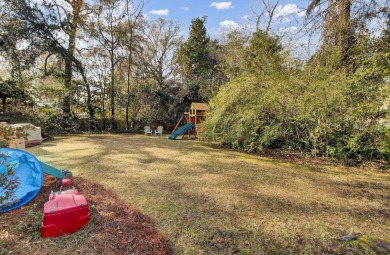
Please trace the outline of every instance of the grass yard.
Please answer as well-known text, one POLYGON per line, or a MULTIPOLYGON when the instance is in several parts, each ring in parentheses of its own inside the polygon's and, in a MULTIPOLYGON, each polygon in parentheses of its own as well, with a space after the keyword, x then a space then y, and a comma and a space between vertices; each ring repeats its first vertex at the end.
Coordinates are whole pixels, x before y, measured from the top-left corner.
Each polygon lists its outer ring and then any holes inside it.
POLYGON ((196 141, 171 141, 165 137, 119 134, 105 134, 103 135, 82 135, 57 137, 52 141, 27 149, 41 160, 54 166, 69 169, 76 175, 98 183, 114 192, 127 203, 154 219, 156 227, 166 236, 173 251, 177 254, 373 254, 390 254, 390 174, 371 171, 325 165, 307 166, 232 151, 213 148, 196 141), (340 236, 351 232, 362 234, 357 241, 339 242, 340 236))

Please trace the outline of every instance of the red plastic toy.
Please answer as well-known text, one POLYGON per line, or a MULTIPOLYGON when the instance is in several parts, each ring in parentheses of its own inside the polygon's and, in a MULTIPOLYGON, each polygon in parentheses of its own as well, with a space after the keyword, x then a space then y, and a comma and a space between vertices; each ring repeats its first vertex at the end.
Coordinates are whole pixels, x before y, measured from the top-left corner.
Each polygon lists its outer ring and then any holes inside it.
POLYGON ((85 225, 86 225, 89 220, 88 204, 84 196, 79 194, 77 189, 53 193, 49 196, 49 200, 44 205, 44 209, 43 220, 41 228, 41 238, 56 237, 76 232, 85 225))
POLYGON ((57 186, 60 187, 61 190, 68 189, 72 187, 73 185, 73 180, 71 178, 67 177, 62 177, 64 178, 59 179, 57 183, 57 186))

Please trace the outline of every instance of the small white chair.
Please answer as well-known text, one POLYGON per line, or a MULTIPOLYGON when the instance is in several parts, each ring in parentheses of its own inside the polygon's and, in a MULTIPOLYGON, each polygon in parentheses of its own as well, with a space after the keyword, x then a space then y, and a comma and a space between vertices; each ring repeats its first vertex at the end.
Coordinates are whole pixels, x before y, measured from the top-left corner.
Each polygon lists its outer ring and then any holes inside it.
POLYGON ((155 135, 159 134, 162 135, 163 129, 163 127, 162 126, 158 126, 156 130, 155 131, 155 135))
POLYGON ((150 127, 151 126, 146 126, 145 125, 144 130, 145 135, 149 134, 152 135, 152 131, 150 127))

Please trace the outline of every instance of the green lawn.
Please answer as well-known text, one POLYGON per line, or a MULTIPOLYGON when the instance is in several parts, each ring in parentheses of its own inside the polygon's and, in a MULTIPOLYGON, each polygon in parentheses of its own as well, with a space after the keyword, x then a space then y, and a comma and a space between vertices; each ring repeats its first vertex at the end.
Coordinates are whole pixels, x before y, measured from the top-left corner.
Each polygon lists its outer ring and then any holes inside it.
POLYGON ((52 141, 27 149, 41 160, 54 166, 69 169, 76 175, 95 181, 114 191, 120 198, 153 218, 158 229, 166 235, 173 250, 178 254, 295 254, 344 253, 357 254, 374 253, 386 248, 387 243, 375 240, 379 238, 386 241, 390 240, 390 174, 356 169, 321 165, 315 166, 304 166, 267 158, 226 150, 212 148, 197 141, 171 141, 164 137, 136 135, 82 135, 57 137, 52 141), (362 233, 360 240, 344 243, 338 241, 340 234, 352 232, 362 233))

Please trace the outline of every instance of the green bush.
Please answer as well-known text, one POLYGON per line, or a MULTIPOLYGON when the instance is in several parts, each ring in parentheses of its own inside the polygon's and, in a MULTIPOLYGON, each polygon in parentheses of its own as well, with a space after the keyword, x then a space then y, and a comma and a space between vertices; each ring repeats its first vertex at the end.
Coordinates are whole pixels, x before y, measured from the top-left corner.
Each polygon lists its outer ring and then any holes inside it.
POLYGON ((247 49, 247 67, 237 76, 222 86, 219 92, 210 102, 210 109, 202 126, 201 139, 238 149, 249 151, 260 151, 268 149, 281 149, 297 150, 315 156, 329 156, 342 159, 365 160, 389 160, 390 154, 389 119, 389 106, 385 106, 390 94, 389 80, 390 76, 390 54, 375 54, 369 57, 353 73, 343 70, 335 70, 332 61, 339 58, 328 57, 328 65, 320 66, 309 63, 306 67, 287 68, 291 63, 284 59, 285 66, 280 65, 281 53, 274 40, 267 40, 262 33, 254 37, 247 49), (262 65, 268 55, 268 65, 262 65))
POLYGON ((2 153, 0 153, 0 161, 1 159, 0 166, 0 208, 11 205, 18 201, 15 197, 15 192, 19 184, 19 178, 15 176, 14 170, 14 166, 10 164, 6 163, 6 156, 2 153))

